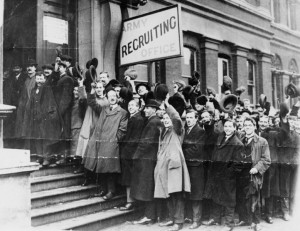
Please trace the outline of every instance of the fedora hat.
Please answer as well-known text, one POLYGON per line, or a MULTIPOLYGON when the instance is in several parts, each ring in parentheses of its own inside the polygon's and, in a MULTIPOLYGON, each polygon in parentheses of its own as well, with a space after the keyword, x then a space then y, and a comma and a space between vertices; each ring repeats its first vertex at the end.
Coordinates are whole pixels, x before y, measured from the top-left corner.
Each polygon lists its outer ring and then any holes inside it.
POLYGON ((121 87, 121 89, 119 93, 120 97, 126 101, 128 102, 133 99, 133 94, 131 90, 126 87, 121 87))
POLYGON ((168 101, 170 105, 172 105, 179 114, 181 117, 185 109, 185 103, 184 99, 180 96, 176 94, 172 96, 171 96, 168 101))
POLYGON ((279 104, 281 105, 280 106, 279 109, 280 107, 279 114, 280 118, 282 118, 286 116, 289 112, 289 107, 287 103, 283 102, 279 104))
POLYGON ((174 79, 173 84, 176 84, 178 87, 178 91, 182 91, 182 90, 186 85, 184 81, 182 80, 175 80, 174 79))
POLYGON ((201 105, 205 106, 208 101, 208 98, 204 95, 202 95, 198 97, 197 98, 196 100, 199 105, 201 105))
POLYGON ((300 91, 299 87, 292 83, 290 83, 286 86, 285 90, 285 94, 291 97, 291 98, 295 98, 300 96, 300 91))
POLYGON ((147 101, 145 107, 153 107, 158 109, 160 107, 160 103, 157 101, 153 99, 149 99, 148 102, 147 101))
POLYGON ((82 69, 80 67, 78 62, 76 62, 74 67, 72 68, 72 72, 74 77, 79 77, 77 78, 83 79, 82 73, 82 69))
POLYGON ((216 92, 214 88, 210 87, 207 87, 206 92, 207 90, 207 95, 208 95, 212 94, 215 98, 216 95, 216 92))
POLYGON ((155 86, 154 93, 155 99, 158 101, 163 101, 165 100, 167 95, 169 92, 169 90, 166 84, 163 84, 159 83, 155 86))
POLYGON ((193 91, 194 90, 192 86, 191 85, 187 85, 187 86, 183 88, 182 93, 185 99, 188 100, 190 99, 193 91))
POLYGON ((246 89, 244 86, 240 86, 242 87, 238 87, 235 91, 235 94, 238 96, 240 96, 244 91, 245 93, 246 89))
POLYGON ((86 66, 87 69, 89 69, 92 64, 95 68, 96 69, 98 65, 98 59, 96 58, 92 58, 91 60, 87 61, 86 66))
POLYGON ((267 100, 267 97, 263 94, 261 94, 259 98, 259 105, 263 108, 265 108, 267 100))
POLYGON ((26 64, 26 67, 31 66, 37 66, 38 65, 34 59, 29 59, 26 64))
POLYGON ((220 108, 223 112, 228 113, 232 113, 237 105, 238 101, 237 95, 236 97, 234 94, 230 94, 226 96, 220 101, 220 108))
POLYGON ((97 76, 96 68, 92 65, 88 68, 90 69, 86 72, 88 72, 88 76, 90 77, 93 82, 96 82, 97 76))
POLYGON ((124 77, 127 76, 129 76, 131 80, 135 80, 138 76, 137 71, 134 69, 127 69, 124 73, 124 77))

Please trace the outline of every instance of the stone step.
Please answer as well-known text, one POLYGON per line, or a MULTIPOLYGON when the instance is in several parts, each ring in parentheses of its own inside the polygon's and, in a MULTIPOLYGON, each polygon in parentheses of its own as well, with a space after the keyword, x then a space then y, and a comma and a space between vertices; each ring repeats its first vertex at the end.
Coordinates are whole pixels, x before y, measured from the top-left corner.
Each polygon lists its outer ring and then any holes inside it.
POLYGON ((65 187, 70 186, 79 185, 83 183, 84 179, 84 174, 62 173, 64 174, 59 174, 46 176, 36 177, 31 178, 31 192, 35 192, 65 187))
POLYGON ((62 166, 46 167, 48 168, 41 167, 40 170, 36 171, 32 173, 31 172, 31 177, 39 177, 51 175, 66 173, 73 173, 78 167, 78 166, 73 164, 69 164, 67 165, 62 166))
POLYGON ((137 219, 141 217, 141 213, 142 209, 140 208, 134 209, 130 211, 121 211, 117 208, 113 208, 108 210, 102 211, 96 213, 85 215, 78 217, 57 222, 33 228, 34 231, 67 230, 80 230, 82 231, 99 230, 120 224, 126 221, 129 221, 137 219))
POLYGON ((78 186, 73 186, 48 190, 36 192, 31 193, 31 208, 33 209, 47 206, 60 203, 64 203, 77 200, 84 199, 92 197, 96 192, 97 194, 97 186, 95 185, 91 185, 83 187, 80 185, 76 185, 78 186))
POLYGON ((120 196, 117 196, 110 200, 106 201, 99 197, 96 197, 87 199, 83 199, 75 201, 64 203, 54 205, 41 208, 31 209, 31 222, 32 226, 37 226, 51 223, 81 216, 97 212, 119 206, 126 203, 126 198, 125 194, 120 196))

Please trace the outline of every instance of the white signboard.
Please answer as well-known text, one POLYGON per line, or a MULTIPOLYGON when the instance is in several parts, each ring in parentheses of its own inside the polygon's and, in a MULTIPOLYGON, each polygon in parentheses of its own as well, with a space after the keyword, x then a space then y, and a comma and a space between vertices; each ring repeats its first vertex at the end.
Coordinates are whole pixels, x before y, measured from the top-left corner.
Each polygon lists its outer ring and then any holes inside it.
POLYGON ((151 61, 182 56, 182 34, 180 26, 180 7, 176 5, 164 9, 129 19, 123 21, 123 30, 120 45, 120 65, 126 65, 151 61))
POLYGON ((43 39, 53 43, 62 44, 68 44, 68 21, 52 17, 46 16, 44 16, 43 19, 43 39))

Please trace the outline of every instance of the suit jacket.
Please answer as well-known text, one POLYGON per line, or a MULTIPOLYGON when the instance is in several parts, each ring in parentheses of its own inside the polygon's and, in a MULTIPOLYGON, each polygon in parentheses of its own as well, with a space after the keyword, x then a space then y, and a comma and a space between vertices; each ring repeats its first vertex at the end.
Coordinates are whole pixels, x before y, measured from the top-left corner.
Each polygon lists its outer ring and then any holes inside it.
POLYGON ((196 124, 189 133, 187 133, 188 129, 188 127, 185 128, 185 134, 182 146, 182 148, 185 158, 188 167, 189 166, 199 166, 206 158, 204 147, 205 142, 204 137, 205 139, 205 133, 204 129, 201 128, 197 122, 196 124))

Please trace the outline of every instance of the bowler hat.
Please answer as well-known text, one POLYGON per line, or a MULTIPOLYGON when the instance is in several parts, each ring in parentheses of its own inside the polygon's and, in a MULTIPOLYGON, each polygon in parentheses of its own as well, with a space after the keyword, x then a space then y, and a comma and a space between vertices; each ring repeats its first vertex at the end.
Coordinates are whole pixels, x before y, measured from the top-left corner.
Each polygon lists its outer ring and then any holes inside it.
POLYGON ((246 89, 244 86, 240 86, 242 87, 238 87, 235 91, 235 94, 238 96, 240 96, 244 91, 245 93, 246 89))
POLYGON ((190 99, 193 91, 194 90, 192 86, 188 85, 187 86, 183 88, 182 93, 185 99, 188 100, 190 99))
POLYGON ((91 60, 87 61, 86 66, 87 69, 89 69, 92 64, 95 68, 96 69, 98 65, 98 59, 96 58, 92 58, 91 60))
POLYGON ((174 94, 174 95, 170 97, 168 101, 170 105, 172 105, 179 114, 181 117, 185 109, 185 102, 183 98, 177 94, 174 94))
POLYGON ((173 84, 176 84, 178 87, 178 91, 182 91, 183 89, 186 85, 184 81, 182 80, 175 80, 174 79, 173 84))
POLYGON ((208 98, 204 95, 202 95, 198 97, 197 98, 196 100, 199 105, 201 105, 205 106, 208 101, 208 98))
POLYGON ((82 73, 82 69, 80 67, 78 62, 76 62, 74 67, 73 68, 72 73, 73 71, 73 76, 77 77, 81 79, 83 79, 82 73))
POLYGON ((34 59, 29 59, 26 64, 26 67, 31 66, 37 66, 38 65, 34 59))
POLYGON ((119 81, 115 79, 111 79, 108 84, 109 85, 110 85, 114 88, 119 85, 121 86, 120 82, 119 81))
POLYGON ((148 83, 142 82, 140 83, 138 83, 135 88, 136 88, 136 92, 138 92, 138 88, 141 86, 145 86, 148 91, 150 91, 150 85, 149 87, 148 83))
POLYGON ((233 95, 234 94, 231 94, 227 95, 221 100, 219 105, 220 105, 221 110, 226 113, 232 113, 236 106, 237 106, 238 100, 237 96, 233 95))
POLYGON ((153 99, 149 99, 145 106, 146 107, 153 107, 158 109, 160 106, 159 102, 153 99))
POLYGON ((263 108, 265 108, 267 100, 267 97, 263 94, 261 94, 259 98, 259 105, 263 108))
POLYGON ((42 67, 43 71, 45 69, 53 70, 54 68, 53 64, 44 64, 42 67))
POLYGON ((285 94, 291 97, 291 98, 295 98, 300 96, 300 91, 299 87, 292 83, 290 83, 286 86, 285 90, 285 94))
POLYGON ((137 72, 135 69, 127 69, 124 73, 124 77, 127 76, 129 76, 131 80, 134 80, 138 77, 137 72))
POLYGON ((166 84, 162 84, 158 83, 155 87, 154 92, 155 99, 159 101, 163 101, 165 100, 167 95, 169 92, 169 90, 166 84))
POLYGON ((130 90, 126 87, 122 87, 119 93, 120 97, 126 101, 128 102, 133 99, 133 94, 131 90, 130 90))
POLYGON ((286 116, 289 112, 289 107, 287 103, 283 102, 281 104, 280 102, 280 107, 279 116, 282 118, 286 116))
POLYGON ((211 94, 215 97, 216 96, 216 92, 214 88, 210 87, 207 87, 207 94, 210 95, 211 94))

